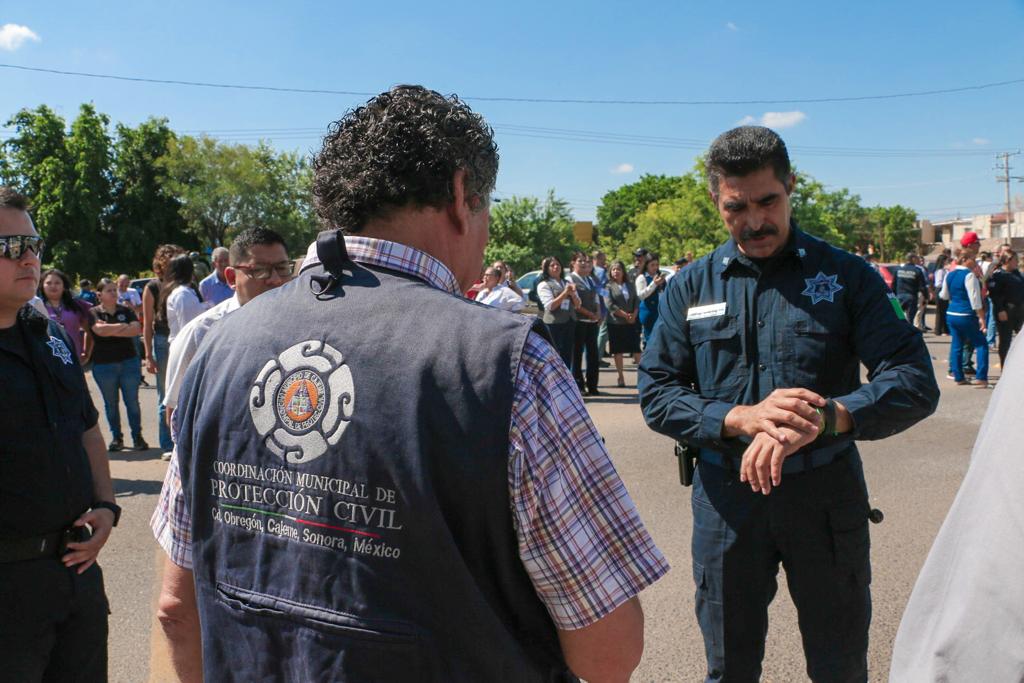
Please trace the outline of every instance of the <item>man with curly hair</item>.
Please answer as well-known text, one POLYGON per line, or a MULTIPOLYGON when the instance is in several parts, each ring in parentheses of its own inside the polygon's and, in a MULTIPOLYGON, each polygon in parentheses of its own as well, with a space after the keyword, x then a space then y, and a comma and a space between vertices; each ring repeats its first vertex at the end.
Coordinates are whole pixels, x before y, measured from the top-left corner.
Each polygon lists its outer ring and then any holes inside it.
POLYGON ((180 589, 160 606, 177 652, 200 639, 185 623, 201 624, 201 658, 175 657, 182 680, 366 681, 626 681, 643 653, 643 616, 637 594, 667 571, 584 408, 574 382, 536 322, 459 296, 480 273, 499 158, 490 127, 464 103, 418 86, 396 86, 334 122, 314 163, 316 207, 325 227, 294 281, 255 300, 217 324, 193 361, 180 395, 179 459, 183 497, 181 508, 156 511, 168 519, 165 547, 180 569, 180 589))

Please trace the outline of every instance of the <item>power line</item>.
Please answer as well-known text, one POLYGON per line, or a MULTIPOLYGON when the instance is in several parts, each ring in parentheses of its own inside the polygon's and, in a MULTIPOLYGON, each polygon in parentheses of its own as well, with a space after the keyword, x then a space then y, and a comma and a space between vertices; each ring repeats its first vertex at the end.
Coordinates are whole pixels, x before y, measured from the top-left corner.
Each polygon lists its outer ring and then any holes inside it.
MULTIPOLYGON (((1024 83, 1024 78, 936 89, 880 94, 839 97, 817 97, 778 99, 727 100, 614 99, 517 97, 507 96, 463 96, 465 100, 518 103, 652 106, 770 105, 787 104, 837 103, 921 97, 975 91, 1024 83)), ((303 94, 319 94, 364 97, 372 97, 379 93, 362 91, 221 83, 185 80, 148 78, 53 69, 7 64, 0 64, 1 68, 56 75, 168 85, 303 94)))

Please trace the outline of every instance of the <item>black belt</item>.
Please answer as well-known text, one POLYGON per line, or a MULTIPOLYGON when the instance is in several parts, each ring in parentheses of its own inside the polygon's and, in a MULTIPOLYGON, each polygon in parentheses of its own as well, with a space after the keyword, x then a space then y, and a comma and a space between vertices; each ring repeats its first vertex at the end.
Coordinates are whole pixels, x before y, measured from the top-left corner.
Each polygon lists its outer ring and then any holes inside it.
POLYGON ((71 527, 65 530, 39 536, 13 539, 0 539, 0 563, 7 563, 31 560, 49 557, 60 558, 67 550, 67 542, 82 542, 89 539, 91 535, 85 527, 71 527))
MULTIPOLYGON (((851 442, 842 442, 816 449, 805 449, 788 457, 783 463, 782 474, 788 474, 809 471, 829 464, 846 453, 851 446, 851 442)), ((699 455, 700 459, 716 466, 735 471, 739 471, 739 460, 708 449, 701 449, 699 455)))

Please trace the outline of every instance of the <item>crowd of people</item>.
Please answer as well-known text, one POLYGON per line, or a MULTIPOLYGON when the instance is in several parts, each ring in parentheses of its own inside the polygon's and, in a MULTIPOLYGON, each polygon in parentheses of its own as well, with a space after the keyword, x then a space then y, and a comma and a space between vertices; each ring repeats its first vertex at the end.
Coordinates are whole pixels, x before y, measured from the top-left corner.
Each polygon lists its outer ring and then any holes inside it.
MULTIPOLYGON (((596 394, 605 344, 623 386, 625 355, 636 361, 641 412, 649 428, 677 442, 682 484, 692 487, 692 576, 709 680, 759 681, 780 563, 797 610, 809 675, 814 681, 866 681, 871 602, 870 521, 875 521, 856 440, 887 438, 927 418, 938 407, 939 389, 923 336, 906 323, 928 281, 911 257, 893 292, 864 260, 804 232, 792 217, 790 198, 796 183, 785 142, 767 127, 739 126, 716 137, 706 157, 707 186, 729 238, 704 259, 686 255, 663 272, 658 255, 638 248, 631 269, 598 253, 544 258, 535 288, 539 317, 516 315, 526 304, 508 264, 496 261, 480 273, 499 162, 491 128, 462 101, 418 86, 395 86, 334 122, 312 165, 317 214, 327 228, 309 248, 297 277, 281 236, 266 229, 246 229, 214 257, 211 273, 176 244, 156 248, 152 280, 134 297, 127 277, 100 280, 75 301, 66 275, 39 271, 44 248, 21 194, 0 187, 0 398, 14 409, 0 414, 5 475, 0 482, 0 652, 15 680, 106 680, 107 604, 97 556, 119 519, 106 452, 125 448, 118 411, 125 402, 133 448, 146 448, 137 405, 143 362, 157 380, 160 445, 169 462, 150 528, 167 555, 158 609, 175 671, 182 682, 267 680, 628 681, 643 652, 644 614, 638 595, 670 570, 620 477, 582 399, 596 394), (99 387, 113 440, 104 447, 82 371, 89 366, 99 387)), ((967 235, 939 290, 954 343, 949 366, 959 382, 961 347, 973 342, 978 353, 976 380, 986 380, 988 295, 994 320, 1019 330, 1017 256, 1002 252, 999 269, 981 271, 967 235)), ((948 666, 923 632, 906 636, 910 672, 948 666)))

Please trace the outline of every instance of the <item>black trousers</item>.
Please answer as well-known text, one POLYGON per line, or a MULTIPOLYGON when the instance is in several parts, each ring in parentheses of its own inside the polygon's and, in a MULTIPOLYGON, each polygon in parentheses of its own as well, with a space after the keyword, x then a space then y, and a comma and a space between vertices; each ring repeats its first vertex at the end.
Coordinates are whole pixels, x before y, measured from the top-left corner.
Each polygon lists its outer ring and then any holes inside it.
POLYGON ((1014 333, 1019 333, 1024 325, 1024 312, 1018 313, 1014 312, 1009 314, 1007 321, 1002 321, 996 320, 996 325, 998 337, 998 353, 1001 365, 1005 364, 1005 359, 1009 351, 1014 333))
POLYGON ((575 329, 573 362, 572 371, 577 384, 581 390, 597 391, 598 387, 599 367, 599 357, 597 340, 600 325, 596 323, 586 323, 577 321, 575 329), (586 370, 585 379, 582 369, 582 363, 584 351, 586 352, 586 370))
POLYGON ((816 683, 867 683, 868 632, 871 615, 868 513, 869 508, 860 457, 852 452, 829 464, 804 473, 783 475, 782 484, 767 496, 753 492, 748 484, 740 482, 737 472, 699 461, 692 492, 693 529, 692 546, 697 618, 703 634, 708 668, 706 682, 756 683, 760 678, 768 625, 768 608, 777 591, 778 564, 784 565, 790 594, 797 609, 809 677, 816 683))
POLYGON ((949 302, 936 296, 936 309, 934 333, 938 335, 948 334, 948 329, 946 323, 946 312, 949 302))
POLYGON ((0 679, 28 683, 107 683, 108 602, 104 590, 102 572, 95 564, 81 575, 65 567, 55 557, 36 560, 0 564, 0 679))

